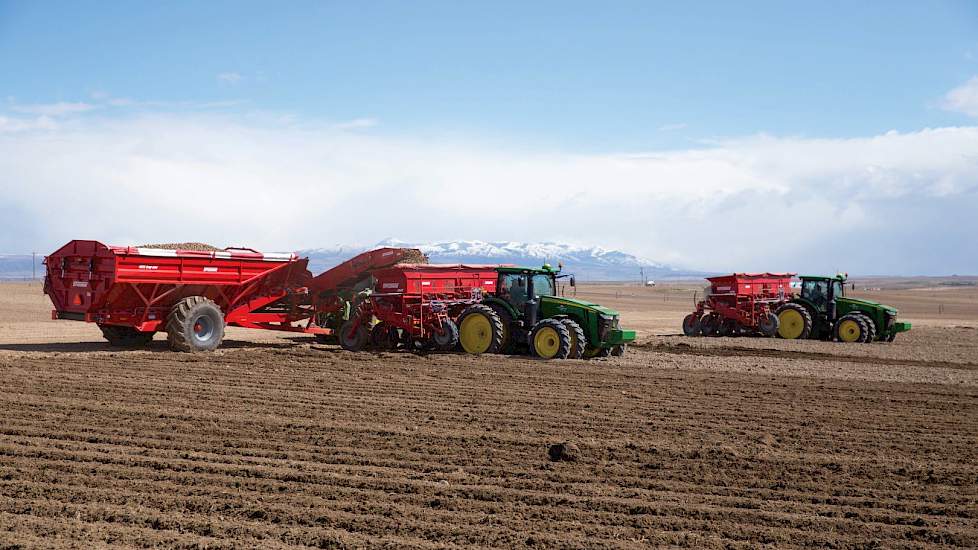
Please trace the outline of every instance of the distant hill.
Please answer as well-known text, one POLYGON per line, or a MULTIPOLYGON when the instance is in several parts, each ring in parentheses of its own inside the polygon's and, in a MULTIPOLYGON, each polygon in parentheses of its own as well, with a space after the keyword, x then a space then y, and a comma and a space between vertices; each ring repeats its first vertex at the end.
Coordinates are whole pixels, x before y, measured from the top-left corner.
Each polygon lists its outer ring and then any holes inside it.
MULTIPOLYGON (((32 255, 0 254, 0 279, 29 279, 32 274, 32 255)), ((43 277, 44 267, 42 264, 43 256, 38 256, 36 260, 37 266, 37 278, 43 277)))
POLYGON ((297 254, 310 257, 310 271, 317 273, 329 268, 363 251, 385 246, 418 248, 428 255, 432 263, 499 263, 536 266, 548 263, 556 267, 558 263, 563 263, 565 272, 573 273, 583 281, 612 281, 639 280, 643 269, 646 279, 671 279, 689 277, 700 277, 702 273, 675 267, 645 259, 617 250, 610 250, 598 247, 585 247, 549 242, 540 243, 465 241, 448 241, 432 243, 410 243, 390 238, 370 246, 346 246, 301 250, 297 254))

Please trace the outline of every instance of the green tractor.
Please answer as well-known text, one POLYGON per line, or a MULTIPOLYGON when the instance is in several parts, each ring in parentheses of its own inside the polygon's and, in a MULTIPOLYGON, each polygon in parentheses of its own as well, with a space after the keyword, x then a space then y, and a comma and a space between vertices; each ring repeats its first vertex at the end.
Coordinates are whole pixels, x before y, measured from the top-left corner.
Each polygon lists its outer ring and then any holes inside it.
POLYGON ((516 353, 524 351, 545 359, 584 358, 623 355, 627 343, 635 340, 635 332, 619 328, 619 312, 585 301, 557 296, 557 278, 569 277, 571 287, 576 285, 573 276, 561 275, 547 264, 538 269, 521 267, 498 267, 497 293, 484 296, 481 302, 465 309, 458 318, 460 346, 468 353, 516 353))
POLYGON ((787 339, 806 339, 837 340, 843 342, 866 342, 881 341, 892 342, 898 333, 910 330, 911 323, 897 321, 897 309, 869 300, 845 297, 846 276, 841 274, 833 277, 821 276, 801 276, 801 293, 775 311, 779 321, 778 336, 787 339))

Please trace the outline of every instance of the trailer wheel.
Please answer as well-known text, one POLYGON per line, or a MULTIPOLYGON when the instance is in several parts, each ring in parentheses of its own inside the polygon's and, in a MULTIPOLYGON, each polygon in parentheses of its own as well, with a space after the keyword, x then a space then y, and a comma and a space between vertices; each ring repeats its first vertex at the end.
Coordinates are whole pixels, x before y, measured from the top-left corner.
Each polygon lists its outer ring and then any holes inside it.
POLYGON ((793 303, 787 303, 778 308, 776 312, 779 323, 778 334, 781 338, 788 339, 807 339, 811 334, 813 323, 811 315, 805 307, 799 304, 793 303))
POLYGON ((568 329, 571 340, 571 345, 568 359, 579 359, 583 358, 587 343, 587 339, 583 329, 576 321, 570 318, 565 317, 558 320, 568 329))
POLYGON ((701 317, 700 321, 701 331, 704 336, 716 336, 719 325, 719 320, 714 313, 707 313, 701 317))
POLYGON ((779 326, 779 318, 772 312, 760 314, 758 321, 758 328, 763 335, 767 337, 772 337, 777 334, 779 326))
POLYGON ((398 341, 397 329, 382 320, 372 328, 370 334, 370 343, 376 350, 389 351, 396 349, 398 341))
POLYGON ((99 325, 103 335, 110 345, 116 347, 141 347, 147 345, 153 338, 154 332, 142 332, 137 330, 133 327, 114 325, 99 325))
POLYGON ((348 351, 361 351, 367 343, 368 335, 366 330, 362 324, 353 320, 348 320, 341 325, 340 331, 338 338, 341 346, 348 351))
POLYGON ((564 359, 569 356, 571 343, 571 336, 565 325, 558 319, 544 319, 535 324, 529 338, 532 351, 535 356, 546 359, 564 359))
POLYGON ((690 337, 699 336, 701 331, 700 317, 694 313, 689 313, 684 319, 682 324, 684 336, 690 337))
POLYGON ((211 300, 202 296, 191 296, 183 299, 173 307, 168 317, 166 327, 170 349, 177 351, 195 352, 200 351, 211 351, 217 348, 223 340, 225 325, 223 313, 219 307, 211 300))
POLYGON ((441 351, 451 351, 459 344, 459 330, 457 325, 450 319, 444 319, 441 324, 442 334, 433 333, 431 338, 432 342, 436 348, 441 351))
POLYGON ((504 330, 502 322, 494 310, 488 306, 480 304, 476 304, 465 309, 460 315, 458 321, 460 343, 465 352, 474 354, 491 353, 497 353, 500 349, 503 339, 504 330))

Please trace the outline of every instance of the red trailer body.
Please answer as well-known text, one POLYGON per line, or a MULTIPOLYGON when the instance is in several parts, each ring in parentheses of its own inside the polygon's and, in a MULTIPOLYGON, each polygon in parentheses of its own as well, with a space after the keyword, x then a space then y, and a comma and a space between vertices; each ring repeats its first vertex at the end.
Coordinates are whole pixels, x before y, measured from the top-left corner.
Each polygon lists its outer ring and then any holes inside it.
POLYGON ((776 307, 792 298, 791 280, 795 273, 735 273, 730 275, 707 278, 711 285, 704 299, 697 303, 696 310, 685 318, 683 322, 684 333, 688 335, 731 335, 743 332, 758 333, 772 337, 777 330, 777 319, 773 312, 776 307))
POLYGON ((359 302, 348 323, 341 329, 340 343, 349 349, 357 349, 365 344, 365 332, 372 318, 380 322, 371 328, 371 342, 378 347, 391 347, 398 342, 411 341, 424 345, 433 341, 437 347, 452 348, 457 337, 453 322, 464 307, 481 301, 483 294, 495 293, 498 276, 494 265, 476 265, 454 264, 443 265, 421 264, 400 264, 386 268, 372 270, 373 287, 367 298, 359 302))
POLYGON ((172 307, 186 297, 202 296, 216 303, 224 313, 228 324, 284 330, 323 333, 319 328, 300 329, 291 326, 292 322, 308 318, 312 313, 308 307, 290 311, 260 312, 265 307, 302 288, 311 278, 306 266, 308 261, 291 254, 267 254, 248 249, 229 249, 222 251, 171 250, 133 247, 108 246, 96 241, 75 239, 46 257, 45 291, 54 303, 53 318, 79 320, 106 325, 129 326, 140 332, 153 332, 163 329, 172 307))

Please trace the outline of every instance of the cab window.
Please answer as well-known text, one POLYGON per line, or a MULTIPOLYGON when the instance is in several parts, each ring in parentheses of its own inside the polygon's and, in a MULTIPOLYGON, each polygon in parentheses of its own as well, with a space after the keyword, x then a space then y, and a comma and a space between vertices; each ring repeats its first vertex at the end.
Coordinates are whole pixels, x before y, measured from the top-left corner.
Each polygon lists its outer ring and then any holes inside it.
POLYGON ((840 281, 834 281, 832 286, 833 290, 833 295, 832 293, 833 298, 839 298, 844 296, 844 287, 840 281))
POLYGON ((802 297, 812 302, 818 308, 824 308, 828 301, 828 282, 823 280, 819 281, 809 280, 803 282, 802 291, 802 297))
POLYGON ((501 277, 500 286, 500 292, 503 298, 513 305, 518 308, 527 302, 527 276, 522 274, 506 274, 501 277))
POLYGON ((542 296, 551 296, 555 295, 555 291, 552 278, 548 275, 541 274, 533 275, 534 298, 542 296))

